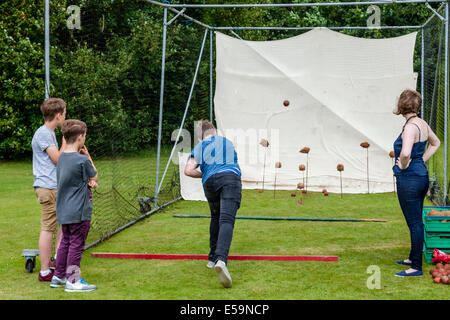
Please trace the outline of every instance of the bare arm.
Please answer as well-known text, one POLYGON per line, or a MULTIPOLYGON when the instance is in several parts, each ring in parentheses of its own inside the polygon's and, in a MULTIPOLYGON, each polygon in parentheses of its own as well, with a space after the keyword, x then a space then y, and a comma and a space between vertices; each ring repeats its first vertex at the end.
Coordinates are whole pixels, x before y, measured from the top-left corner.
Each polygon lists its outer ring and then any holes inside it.
POLYGON ((62 145, 59 151, 58 150, 56 146, 50 146, 46 149, 45 150, 54 164, 56 165, 61 154, 66 148, 66 142, 64 136, 62 139, 62 145))
POLYGON ((185 175, 188 176, 195 178, 201 178, 202 176, 202 172, 196 169, 200 165, 198 165, 193 157, 191 157, 186 164, 186 166, 184 172, 185 175))
POLYGON ((440 141, 439 139, 431 129, 432 128, 428 128, 428 146, 423 156, 423 161, 426 162, 432 157, 439 147, 440 145, 440 141))
POLYGON ((403 132, 402 137, 402 149, 396 163, 399 168, 403 170, 404 169, 406 169, 411 161, 411 157, 410 159, 412 148, 414 143, 415 137, 418 132, 416 127, 410 124, 407 124, 403 132))
MULTIPOLYGON (((97 170, 89 153, 86 147, 87 146, 83 146, 80 150, 80 154, 83 154, 87 156, 95 170, 97 171, 97 170)), ((98 171, 96 175, 96 176, 89 179, 89 183, 88 184, 92 187, 97 187, 98 175, 98 171)))

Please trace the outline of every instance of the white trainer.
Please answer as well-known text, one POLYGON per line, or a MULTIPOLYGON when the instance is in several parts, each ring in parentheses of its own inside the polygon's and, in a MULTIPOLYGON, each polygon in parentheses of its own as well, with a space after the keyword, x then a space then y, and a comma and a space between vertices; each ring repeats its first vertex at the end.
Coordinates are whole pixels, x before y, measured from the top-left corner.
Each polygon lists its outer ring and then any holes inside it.
POLYGON ((210 269, 214 268, 215 264, 213 261, 209 261, 206 266, 206 267, 210 269))
POLYGON ((222 284, 225 288, 231 288, 232 286, 232 280, 227 268, 225 262, 219 259, 215 265, 215 269, 219 277, 219 279, 222 284))
POLYGON ((88 292, 93 291, 97 289, 97 286, 89 284, 83 279, 81 279, 72 284, 70 281, 67 281, 65 287, 65 292, 88 292))
POLYGON ((51 288, 55 288, 64 287, 66 284, 66 278, 61 279, 54 275, 53 276, 51 280, 50 286, 51 288))

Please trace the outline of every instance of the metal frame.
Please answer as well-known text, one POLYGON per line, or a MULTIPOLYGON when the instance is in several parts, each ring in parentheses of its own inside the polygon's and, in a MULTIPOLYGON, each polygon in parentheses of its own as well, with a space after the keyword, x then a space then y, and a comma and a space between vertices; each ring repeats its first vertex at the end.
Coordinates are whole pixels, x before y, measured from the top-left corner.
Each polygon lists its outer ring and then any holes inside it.
MULTIPOLYGON (((192 8, 204 9, 213 8, 241 8, 310 7, 351 6, 418 4, 423 4, 433 13, 424 24, 412 26, 390 26, 370 27, 364 26, 344 27, 328 27, 332 30, 357 30, 390 29, 418 29, 423 33, 424 28, 436 15, 445 25, 445 84, 448 84, 448 66, 449 50, 448 45, 449 29, 448 25, 449 7, 447 0, 406 0, 392 1, 386 0, 359 2, 337 2, 266 4, 173 4, 150 0, 143 0, 149 3, 162 7, 164 11, 163 26, 163 34, 161 80, 157 153, 157 161, 154 203, 157 208, 157 198, 175 149, 180 136, 179 132, 163 175, 160 182, 159 178, 162 124, 164 97, 165 61, 166 55, 167 27, 180 17, 187 19, 206 29, 193 81, 181 125, 183 127, 196 79, 208 31, 210 35, 210 118, 213 122, 213 30, 228 30, 237 38, 242 39, 235 31, 242 30, 310 30, 316 27, 256 27, 210 26, 186 14, 187 9, 192 8), (442 3, 438 9, 431 8, 430 3, 442 3), (168 11, 175 13, 174 17, 167 22, 168 11), (445 6, 444 17, 439 13, 445 6)), ((49 0, 45 0, 45 76, 46 98, 50 97, 50 73, 49 50, 50 46, 49 27, 49 0)), ((447 142, 448 92, 448 85, 445 85, 445 92, 444 97, 446 105, 445 109, 444 168, 444 204, 446 204, 447 192, 447 142)), ((423 90, 424 53, 425 41, 422 35, 421 66, 421 77, 422 95, 426 93, 423 90)), ((423 117, 423 106, 421 113, 423 117)))

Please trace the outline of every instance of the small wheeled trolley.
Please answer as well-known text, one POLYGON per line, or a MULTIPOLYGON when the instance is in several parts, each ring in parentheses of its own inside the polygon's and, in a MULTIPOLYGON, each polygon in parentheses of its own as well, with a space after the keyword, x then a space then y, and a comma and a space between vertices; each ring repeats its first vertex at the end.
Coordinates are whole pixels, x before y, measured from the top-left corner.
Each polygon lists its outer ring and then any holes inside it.
POLYGON ((28 273, 32 273, 36 265, 36 256, 38 256, 40 252, 36 249, 24 249, 22 252, 22 256, 26 258, 25 269, 26 269, 28 273))

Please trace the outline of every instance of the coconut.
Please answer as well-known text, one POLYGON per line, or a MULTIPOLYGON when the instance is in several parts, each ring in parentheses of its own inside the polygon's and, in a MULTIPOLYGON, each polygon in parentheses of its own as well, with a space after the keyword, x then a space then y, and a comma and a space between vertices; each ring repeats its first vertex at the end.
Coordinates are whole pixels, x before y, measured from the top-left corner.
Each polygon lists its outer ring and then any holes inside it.
POLYGON ((309 147, 305 147, 303 148, 298 152, 303 153, 307 153, 305 154, 309 153, 310 149, 309 147))
POLYGON ((276 162, 275 164, 275 168, 281 168, 282 167, 282 163, 280 162, 276 162))
POLYGON ((299 166, 299 170, 302 171, 304 171, 306 168, 304 164, 300 164, 299 166))
POLYGON ((440 215, 439 211, 432 209, 427 213, 427 216, 435 216, 440 215))
POLYGON ((344 171, 344 165, 342 164, 338 164, 337 166, 337 170, 340 171, 344 171))
POLYGON ((285 107, 289 106, 290 102, 288 100, 284 100, 283 103, 283 104, 285 107))
POLYGON ((369 148, 370 144, 367 142, 363 142, 359 145, 364 148, 369 148))
POLYGON ((268 147, 269 145, 269 141, 265 139, 261 139, 260 144, 261 145, 264 147, 268 147))

